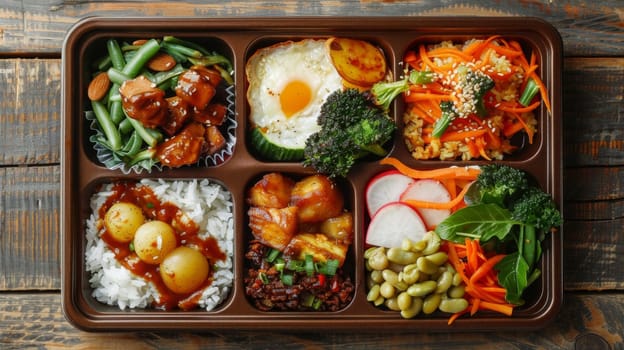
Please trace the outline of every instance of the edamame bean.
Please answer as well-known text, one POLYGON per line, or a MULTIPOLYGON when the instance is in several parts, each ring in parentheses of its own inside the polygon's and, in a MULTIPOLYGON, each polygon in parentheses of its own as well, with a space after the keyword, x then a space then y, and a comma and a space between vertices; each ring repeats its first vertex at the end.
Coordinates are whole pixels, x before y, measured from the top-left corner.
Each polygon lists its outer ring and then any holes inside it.
POLYGON ((412 318, 416 316, 421 312, 422 308, 423 302, 422 298, 416 297, 414 297, 409 308, 401 311, 401 316, 406 319, 408 319, 412 318))
POLYGON ((376 283, 381 283, 384 281, 382 273, 382 271, 378 270, 374 270, 370 272, 370 279, 376 283))
POLYGON ((399 264, 404 265, 415 263, 419 255, 413 252, 394 247, 388 249, 387 253, 387 257, 389 261, 399 264))
POLYGON ((422 311, 426 314, 430 314, 436 311, 438 308, 440 304, 442 299, 440 294, 430 294, 425 298, 423 302, 422 311))
POLYGON ((453 283, 452 281, 453 286, 457 286, 456 287, 461 285, 463 281, 461 275, 458 273, 456 273, 453 277, 453 283))
POLYGON ((464 296, 465 292, 465 287, 462 285, 458 286, 452 286, 447 292, 447 293, 450 298, 461 298, 464 296))
POLYGON ((410 295, 414 297, 420 297, 425 296, 433 292, 437 287, 437 282, 435 281, 429 280, 424 282, 418 283, 416 283, 408 287, 407 292, 410 295))
POLYGON ((389 298, 385 300, 384 305, 389 309, 395 311, 400 311, 400 309, 398 306, 397 298, 395 297, 391 298, 389 298))
POLYGON ((383 247, 369 247, 364 253, 364 258, 366 259, 370 259, 370 257, 378 252, 386 253, 385 252, 385 248, 383 247))
POLYGON ((375 301, 380 295, 380 286, 379 284, 375 284, 370 288, 368 293, 367 296, 367 301, 375 301))
POLYGON ((386 299, 381 296, 380 296, 372 303, 376 306, 379 306, 383 304, 384 304, 385 300, 386 299))
POLYGON ((395 296, 395 289, 393 285, 389 282, 388 281, 384 281, 380 286, 379 291, 380 295, 387 299, 395 296))
POLYGON ((463 298, 449 298, 440 301, 439 307, 440 311, 448 313, 454 313, 459 312, 465 310, 468 306, 468 301, 463 298))
POLYGON ((421 256, 421 257, 417 259, 417 265, 420 271, 430 275, 436 273, 438 270, 438 266, 429 260, 428 260, 426 256, 421 256))
POLYGON ((425 257, 428 259, 436 265, 441 266, 447 262, 448 258, 448 254, 442 251, 438 251, 438 252, 432 254, 425 257))
POLYGON ((400 280, 401 280, 409 286, 417 282, 418 281, 420 272, 419 271, 416 264, 411 264, 404 267, 400 280))
POLYGON ((440 247, 441 243, 440 237, 436 234, 432 232, 428 232, 425 235, 427 241, 427 245, 426 246, 421 252, 425 255, 430 255, 438 251, 440 247))
POLYGON ((437 287, 435 293, 446 293, 449 288, 451 287, 453 278, 453 274, 448 271, 444 271, 437 280, 437 287))
POLYGON ((372 270, 383 270, 387 268, 389 264, 389 261, 384 251, 382 250, 378 250, 371 255, 368 260, 368 264, 372 270))
POLYGON ((401 292, 397 297, 397 303, 399 307, 402 311, 405 310, 409 309, 411 306, 412 300, 412 296, 411 296, 405 292, 401 292))

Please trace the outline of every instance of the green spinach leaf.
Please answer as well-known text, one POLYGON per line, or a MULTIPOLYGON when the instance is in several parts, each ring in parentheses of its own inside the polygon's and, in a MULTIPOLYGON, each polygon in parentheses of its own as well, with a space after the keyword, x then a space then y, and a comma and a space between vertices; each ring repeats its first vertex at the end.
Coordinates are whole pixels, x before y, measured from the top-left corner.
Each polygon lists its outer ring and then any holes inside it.
POLYGON ((518 305, 523 304, 522 294, 528 285, 527 277, 529 270, 529 266, 519 252, 515 252, 508 255, 499 262, 495 267, 498 272, 498 278, 499 282, 506 290, 506 300, 511 303, 518 305))
POLYGON ((458 243, 463 243, 466 237, 479 239, 483 243, 497 236, 502 241, 507 235, 513 226, 521 223, 512 219, 510 211, 495 204, 478 204, 468 206, 457 211, 443 221, 436 227, 435 231, 441 238, 458 243))

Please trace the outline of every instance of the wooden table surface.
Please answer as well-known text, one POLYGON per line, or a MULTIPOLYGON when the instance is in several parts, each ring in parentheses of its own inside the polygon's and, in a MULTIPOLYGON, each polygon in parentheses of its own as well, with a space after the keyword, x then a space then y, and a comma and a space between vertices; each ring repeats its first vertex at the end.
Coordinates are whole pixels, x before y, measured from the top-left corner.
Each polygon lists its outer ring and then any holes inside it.
POLYGON ((312 349, 346 347, 361 349, 405 348, 412 345, 430 348, 573 349, 624 349, 624 3, 620 0, 574 0, 570 1, 536 0, 511 1, 507 0, 459 1, 420 0, 264 1, 189 1, 180 3, 104 1, 7 0, 0 7, 0 178, 0 349, 43 349, 84 348, 153 349, 186 348, 190 349, 269 348, 275 347, 312 349), (82 17, 99 16, 298 16, 302 15, 379 16, 535 16, 547 20, 559 30, 564 42, 563 96, 564 256, 564 299, 562 308, 555 322, 539 332, 466 333, 378 332, 371 331, 333 332, 329 331, 293 332, 280 328, 270 332, 236 331, 197 333, 87 333, 74 328, 65 319, 61 310, 60 231, 60 131, 61 49, 66 31, 82 17))

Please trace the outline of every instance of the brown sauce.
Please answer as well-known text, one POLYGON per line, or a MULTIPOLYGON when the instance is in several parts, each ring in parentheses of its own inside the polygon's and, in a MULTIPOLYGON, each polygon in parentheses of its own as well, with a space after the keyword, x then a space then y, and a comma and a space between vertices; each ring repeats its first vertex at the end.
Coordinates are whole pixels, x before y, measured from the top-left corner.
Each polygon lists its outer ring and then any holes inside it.
MULTIPOLYGON (((196 223, 187 218, 183 220, 184 214, 175 204, 160 201, 148 186, 139 185, 133 182, 121 182, 113 185, 112 193, 99 210, 98 215, 103 218, 110 207, 117 202, 125 202, 134 204, 141 208, 146 220, 159 220, 169 223, 174 229, 177 241, 177 246, 195 246, 208 260, 212 267, 215 261, 225 260, 226 256, 221 250, 216 240, 211 237, 203 239, 198 236, 199 228, 196 223)), ((154 307, 169 310, 177 308, 188 310, 196 307, 201 297, 202 291, 212 284, 213 278, 213 271, 211 267, 208 277, 198 290, 187 294, 177 294, 168 289, 162 280, 159 270, 159 265, 153 265, 145 263, 139 259, 135 252, 131 250, 130 244, 117 242, 113 239, 106 228, 100 237, 114 254, 119 263, 134 274, 153 284, 160 294, 160 301, 154 303, 154 307)))

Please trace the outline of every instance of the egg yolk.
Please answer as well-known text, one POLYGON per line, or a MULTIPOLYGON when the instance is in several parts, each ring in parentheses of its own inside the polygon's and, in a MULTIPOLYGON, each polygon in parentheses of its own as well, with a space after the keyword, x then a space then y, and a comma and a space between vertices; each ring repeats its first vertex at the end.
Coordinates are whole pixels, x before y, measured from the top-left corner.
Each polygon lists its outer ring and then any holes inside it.
POLYGON ((286 117, 290 117, 307 106, 311 100, 312 94, 310 87, 304 82, 295 80, 288 83, 280 94, 280 102, 282 111, 286 117))

